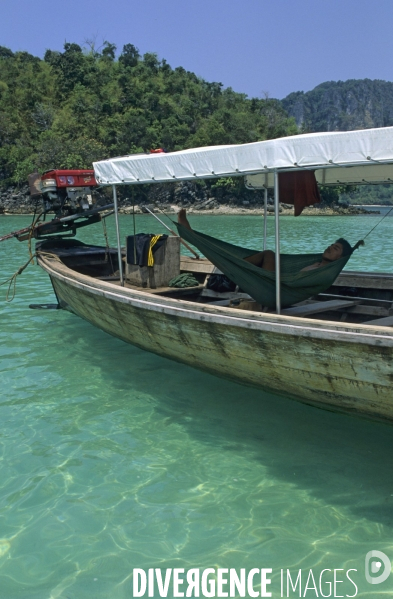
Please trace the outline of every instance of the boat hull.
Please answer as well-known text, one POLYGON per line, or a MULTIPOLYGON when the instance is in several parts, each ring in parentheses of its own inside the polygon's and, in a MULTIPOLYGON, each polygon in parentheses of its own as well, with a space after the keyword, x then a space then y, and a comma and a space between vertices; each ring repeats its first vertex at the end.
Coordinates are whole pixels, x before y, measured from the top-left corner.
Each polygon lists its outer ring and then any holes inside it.
POLYGON ((362 325, 353 325, 251 312, 228 308, 221 308, 154 295, 141 291, 127 289, 74 272, 58 261, 40 258, 40 264, 49 274, 60 304, 104 331, 140 348, 238 382, 296 398, 304 402, 337 410, 350 412, 385 420, 393 420, 393 335, 390 330, 362 325))

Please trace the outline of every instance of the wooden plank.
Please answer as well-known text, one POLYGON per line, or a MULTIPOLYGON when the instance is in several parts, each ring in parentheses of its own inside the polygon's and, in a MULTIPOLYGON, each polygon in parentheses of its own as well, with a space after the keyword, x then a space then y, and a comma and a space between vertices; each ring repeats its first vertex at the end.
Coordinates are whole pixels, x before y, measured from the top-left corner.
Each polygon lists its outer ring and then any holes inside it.
POLYGON ((288 316, 298 316, 309 315, 332 310, 336 310, 346 308, 354 305, 356 302, 352 300, 330 300, 332 301, 320 302, 316 302, 308 305, 296 306, 282 310, 281 313, 288 316))
POLYGON ((176 295, 180 295, 178 296, 185 295, 194 294, 200 291, 203 287, 203 285, 198 285, 196 286, 183 288, 167 287, 162 287, 154 289, 148 288, 134 288, 149 293, 156 295, 169 295, 167 294, 176 295))
POLYGON ((363 304, 370 306, 377 306, 384 307, 388 309, 392 307, 392 300, 382 300, 374 298, 370 298, 359 296, 354 296, 342 295, 327 293, 321 293, 316 297, 320 302, 321 300, 325 301, 334 299, 360 301, 363 304))
POLYGON ((180 256, 180 268, 181 272, 190 272, 210 274, 212 273, 215 267, 209 260, 202 258, 198 259, 194 259, 184 256, 180 256))
POLYGON ((108 281, 113 282, 120 281, 120 279, 118 275, 109 275, 105 276, 93 277, 99 280, 108 281))
POLYGON ((181 288, 169 287, 165 287, 154 289, 149 289, 143 290, 157 295, 187 295, 198 293, 204 286, 200 284, 192 287, 181 288))
POLYGON ((367 273, 352 271, 343 271, 338 277, 333 284, 333 286, 341 286, 352 287, 367 288, 382 289, 393 290, 393 275, 388 273, 367 273))
POLYGON ((208 297, 220 299, 233 299, 237 298, 242 299, 252 299, 250 295, 245 293, 239 292, 219 292, 209 289, 204 288, 201 294, 202 297, 208 297))
POLYGON ((373 306, 359 305, 355 305, 355 306, 348 308, 348 313, 360 314, 378 317, 384 317, 390 315, 390 309, 384 308, 385 307, 373 306))
POLYGON ((393 326, 393 316, 388 316, 388 317, 376 319, 364 322, 363 324, 379 326, 393 326))
POLYGON ((216 301, 208 302, 209 305, 220 306, 229 306, 230 302, 230 299, 223 299, 216 301))
MULTIPOLYGON (((202 283, 192 287, 180 288, 171 287, 145 288, 130 284, 128 281, 125 281, 124 288, 155 295, 166 295, 170 294, 179 295, 185 295, 194 294, 198 292, 203 289, 202 283)), ((114 281, 110 281, 110 283, 117 286, 121 286, 120 283, 120 279, 114 281)))

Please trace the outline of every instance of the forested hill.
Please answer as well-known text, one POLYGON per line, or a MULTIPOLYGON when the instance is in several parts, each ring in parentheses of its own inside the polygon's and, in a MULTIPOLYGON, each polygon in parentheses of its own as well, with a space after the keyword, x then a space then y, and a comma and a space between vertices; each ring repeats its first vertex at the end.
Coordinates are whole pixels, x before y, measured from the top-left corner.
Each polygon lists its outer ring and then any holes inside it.
POLYGON ((361 80, 334 81, 322 83, 309 92, 295 92, 290 94, 282 100, 282 105, 290 116, 294 117, 299 128, 306 132, 352 130, 357 129, 389 126, 393 125, 393 83, 380 80, 365 79, 361 80))
MULTIPOLYGON (((364 79, 322 83, 309 92, 295 92, 290 94, 282 100, 282 105, 290 116, 294 117, 300 131, 307 132, 340 131, 389 126, 393 126, 393 83, 379 80, 364 79)), ((347 190, 340 190, 341 200, 351 203, 366 204, 392 204, 392 191, 390 185, 372 185, 368 186, 359 186, 355 193, 351 193, 347 190)))
MULTIPOLYGON (((93 161, 115 156, 149 151, 158 148, 173 151, 192 147, 250 142, 295 134, 301 131, 322 131, 345 130, 393 125, 393 83, 366 79, 323 83, 308 93, 294 92, 281 101, 269 98, 250 98, 216 82, 208 82, 181 67, 173 68, 154 53, 141 54, 133 44, 127 44, 119 51, 113 43, 105 42, 99 50, 90 45, 87 49, 73 43, 66 43, 62 52, 47 50, 43 59, 24 52, 14 52, 0 45, 0 187, 11 189, 25 182, 28 174, 36 169, 41 172, 53 168, 91 168, 93 161)), ((232 181, 220 180, 213 185, 224 189, 221 193, 235 195, 240 202, 245 192, 240 180, 232 181)), ((374 197, 377 190, 373 188, 364 200, 381 203, 391 198, 374 197)))
POLYGON ((146 151, 161 147, 169 151, 198 146, 251 142, 296 133, 297 128, 293 119, 289 118, 278 99, 250 99, 244 94, 236 93, 230 88, 224 89, 221 83, 208 82, 180 67, 174 69, 164 60, 159 60, 153 52, 141 56, 135 46, 127 43, 120 52, 113 43, 105 42, 100 50, 91 47, 86 50, 73 43, 65 43, 63 53, 47 50, 43 60, 26 52, 15 52, 0 46, 0 183, 3 187, 24 182, 28 173, 53 168, 91 168, 93 160, 146 151))

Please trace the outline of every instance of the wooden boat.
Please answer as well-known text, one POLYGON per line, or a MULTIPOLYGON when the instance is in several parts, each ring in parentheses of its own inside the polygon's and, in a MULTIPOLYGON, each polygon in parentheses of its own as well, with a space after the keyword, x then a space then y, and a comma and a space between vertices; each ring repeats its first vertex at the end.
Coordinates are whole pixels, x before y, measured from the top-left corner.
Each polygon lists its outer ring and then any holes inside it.
MULTIPOLYGON (((241 303, 242 294, 220 294, 207 290, 203 284, 204 276, 213 269, 208 261, 182 258, 181 272, 192 272, 201 280, 199 285, 184 289, 167 288, 145 289, 136 287, 122 277, 123 252, 120 247, 110 250, 111 260, 107 261, 105 248, 52 241, 41 246, 39 264, 50 276, 59 304, 108 333, 143 349, 241 383, 256 386, 312 404, 386 420, 393 419, 393 275, 344 271, 327 292, 282 311, 278 288, 276 310, 262 311, 250 301, 241 303), (119 277, 110 276, 119 269, 119 277)), ((316 134, 224 148, 204 148, 164 155, 125 157, 94 164, 97 181, 113 186, 115 209, 117 204, 115 185, 126 183, 141 183, 208 176, 249 175, 249 184, 257 187, 259 177, 266 188, 275 181, 276 220, 278 224, 278 172, 313 168, 318 179, 326 184, 334 182, 393 182, 393 128, 344 133, 316 134)), ((276 250, 279 255, 279 229, 276 225, 276 250)))

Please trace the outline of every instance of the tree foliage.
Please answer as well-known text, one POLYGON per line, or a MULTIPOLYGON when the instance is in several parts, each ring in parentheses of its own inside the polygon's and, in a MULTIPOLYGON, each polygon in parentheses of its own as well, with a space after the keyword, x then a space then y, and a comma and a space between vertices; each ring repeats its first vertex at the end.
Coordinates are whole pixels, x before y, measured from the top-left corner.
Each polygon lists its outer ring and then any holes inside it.
POLYGON ((294 120, 289 118, 278 100, 250 98, 216 82, 208 82, 181 67, 173 69, 165 60, 160 60, 154 52, 141 55, 133 44, 126 44, 117 59, 115 44, 105 41, 99 50, 92 41, 85 48, 75 43, 65 43, 63 52, 47 50, 43 60, 24 52, 14 52, 0 45, 0 184, 21 183, 32 169, 37 168, 42 171, 52 168, 88 168, 94 160, 137 152, 148 152, 153 148, 164 147, 168 152, 197 146, 244 143, 273 138, 298 132, 294 120))
POLYGON ((330 206, 337 205, 341 202, 344 195, 347 197, 351 196, 357 191, 357 187, 348 185, 343 185, 325 186, 321 185, 319 188, 321 197, 322 206, 330 206))

